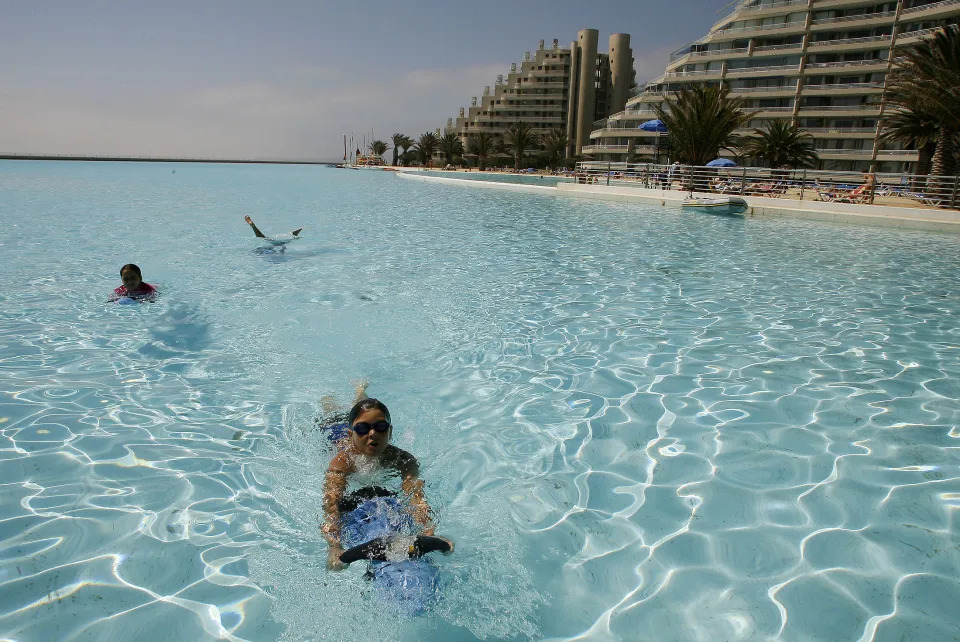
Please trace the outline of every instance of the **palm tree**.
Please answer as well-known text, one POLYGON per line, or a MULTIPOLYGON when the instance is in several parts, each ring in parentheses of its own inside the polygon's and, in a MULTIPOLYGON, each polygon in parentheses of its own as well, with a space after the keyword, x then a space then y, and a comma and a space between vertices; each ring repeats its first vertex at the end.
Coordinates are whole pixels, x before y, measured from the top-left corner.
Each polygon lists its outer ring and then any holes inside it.
POLYGON ((766 129, 753 129, 754 137, 749 138, 741 148, 745 155, 762 158, 764 163, 773 169, 784 168, 814 167, 819 158, 813 146, 811 135, 802 131, 795 123, 785 120, 772 120, 766 122, 766 129))
POLYGON ((481 132, 468 138, 468 152, 477 156, 479 171, 484 171, 486 160, 495 150, 498 137, 488 132, 481 132))
POLYGON ((371 154, 381 157, 389 148, 386 142, 380 140, 376 140, 368 144, 368 148, 371 154))
POLYGON ((447 133, 438 139, 438 145, 439 149, 444 156, 448 165, 453 165, 454 161, 457 156, 462 156, 464 152, 464 148, 462 142, 457 134, 453 133, 447 133))
POLYGON ((674 93, 674 100, 669 107, 669 111, 658 105, 653 106, 654 113, 667 126, 675 159, 685 164, 702 166, 716 157, 721 149, 733 147, 737 141, 734 131, 747 123, 755 114, 741 111, 745 106, 742 98, 728 98, 729 90, 718 86, 695 85, 691 88, 684 88, 674 93))
POLYGON ((919 153, 916 171, 917 175, 926 175, 930 173, 932 161, 939 136, 939 123, 930 115, 923 112, 921 106, 914 110, 903 110, 884 120, 882 124, 882 131, 879 137, 881 141, 892 141, 901 143, 911 148, 915 146, 919 153))
POLYGON ((514 159, 514 169, 519 170, 524 157, 528 150, 539 144, 539 136, 533 132, 531 127, 526 123, 519 121, 507 127, 503 137, 505 148, 514 159))
POLYGON ((437 149, 438 141, 437 135, 431 132, 426 132, 420 136, 415 145, 416 152, 421 165, 428 166, 437 149))
POLYGON ((402 148, 405 154, 406 149, 413 145, 413 140, 408 136, 396 132, 392 137, 393 147, 393 166, 397 166, 398 164, 400 153, 400 149, 402 148))
POLYGON ((565 131, 559 128, 555 128, 550 130, 541 138, 547 155, 547 159, 550 169, 557 169, 563 162, 568 144, 568 138, 565 131))
POLYGON ((939 176, 954 174, 955 167, 954 156, 956 135, 960 130, 960 26, 949 25, 936 32, 933 37, 914 46, 898 52, 902 59, 891 75, 889 101, 895 105, 908 110, 915 110, 918 106, 940 125, 935 150, 932 160, 932 175, 939 176))

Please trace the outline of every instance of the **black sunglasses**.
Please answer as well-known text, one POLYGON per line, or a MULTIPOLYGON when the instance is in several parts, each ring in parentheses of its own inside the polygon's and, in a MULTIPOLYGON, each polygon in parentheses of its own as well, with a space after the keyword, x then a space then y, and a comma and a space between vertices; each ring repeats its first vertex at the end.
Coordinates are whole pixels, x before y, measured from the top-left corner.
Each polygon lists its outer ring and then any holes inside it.
POLYGON ((372 424, 365 422, 359 422, 353 425, 352 429, 359 435, 363 436, 368 434, 371 429, 379 433, 385 433, 389 431, 392 426, 388 421, 381 420, 372 424))

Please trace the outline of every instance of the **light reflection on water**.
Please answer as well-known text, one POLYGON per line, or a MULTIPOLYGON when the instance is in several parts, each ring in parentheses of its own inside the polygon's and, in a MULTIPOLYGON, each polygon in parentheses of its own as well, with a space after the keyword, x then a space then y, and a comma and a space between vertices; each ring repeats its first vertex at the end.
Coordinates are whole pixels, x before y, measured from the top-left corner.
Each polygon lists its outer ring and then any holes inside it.
POLYGON ((601 639, 851 639, 948 638, 956 628, 958 454, 960 348, 958 238, 790 221, 728 220, 660 210, 402 181, 388 174, 305 167, 7 162, 0 164, 0 253, 0 484, 0 630, 17 639, 353 639, 357 631, 390 639, 586 637, 601 639), (345 404, 358 377, 392 408, 398 445, 416 454, 444 534, 458 542, 456 555, 437 559, 445 580, 442 603, 427 617, 404 621, 376 609, 360 568, 329 575, 318 524, 322 478, 331 450, 312 424, 322 395, 334 392, 345 404), (159 304, 106 306, 119 266, 132 260, 162 292, 159 304), (262 254, 242 218, 248 213, 268 235, 304 226, 303 237, 278 254, 262 254))

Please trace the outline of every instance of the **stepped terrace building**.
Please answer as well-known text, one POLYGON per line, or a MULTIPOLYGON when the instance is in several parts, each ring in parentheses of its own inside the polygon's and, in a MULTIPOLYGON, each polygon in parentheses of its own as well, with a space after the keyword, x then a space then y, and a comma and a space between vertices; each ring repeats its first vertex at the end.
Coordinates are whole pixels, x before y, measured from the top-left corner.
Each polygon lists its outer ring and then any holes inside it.
POLYGON ((669 156, 663 135, 637 130, 639 124, 656 117, 651 106, 667 104, 676 90, 695 83, 724 84, 732 95, 744 98, 748 109, 758 114, 741 133, 745 135, 768 119, 790 119, 811 135, 823 169, 893 171, 911 171, 919 152, 877 140, 881 116, 892 112, 884 99, 886 77, 900 49, 917 43, 944 25, 957 23, 960 16, 960 0, 745 0, 737 4, 729 15, 715 24, 707 35, 673 53, 663 74, 633 92, 624 110, 594 124, 590 142, 582 152, 601 160, 667 160, 669 156))
POLYGON ((470 137, 481 132, 500 134, 517 121, 529 123, 535 133, 542 134, 552 129, 560 129, 567 134, 569 144, 567 156, 580 154, 582 147, 588 143, 594 120, 624 110, 629 91, 636 83, 629 34, 610 35, 608 53, 598 53, 598 30, 585 29, 578 32, 577 40, 571 43, 569 48, 560 48, 556 38, 550 48, 545 48, 543 39, 532 56, 528 51, 521 64, 513 64, 507 77, 499 76, 492 90, 488 85, 480 97, 473 97, 470 108, 461 108, 458 118, 448 120, 444 133, 457 133, 467 150, 470 137))

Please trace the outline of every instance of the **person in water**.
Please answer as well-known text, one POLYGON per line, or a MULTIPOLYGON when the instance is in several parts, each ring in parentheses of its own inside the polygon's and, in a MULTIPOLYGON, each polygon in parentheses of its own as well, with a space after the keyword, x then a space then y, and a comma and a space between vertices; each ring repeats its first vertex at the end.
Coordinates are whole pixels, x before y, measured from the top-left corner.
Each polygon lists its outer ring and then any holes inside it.
POLYGON ((125 264, 120 271, 120 275, 123 285, 115 289, 109 300, 110 301, 116 301, 124 297, 139 300, 153 301, 156 296, 156 288, 142 280, 142 274, 140 268, 135 264, 125 264))
MULTIPOLYGON (((254 223, 249 215, 246 215, 244 221, 250 225, 254 233, 257 238, 262 238, 272 240, 271 237, 267 237, 254 223)), ((293 237, 298 238, 300 233, 303 228, 299 228, 291 232, 293 237)))
POLYGON ((409 511, 414 521, 421 527, 423 535, 433 535, 435 528, 431 519, 429 506, 425 498, 417 460, 413 455, 389 443, 392 433, 389 409, 377 399, 365 398, 354 405, 348 416, 348 424, 350 429, 348 446, 337 454, 328 466, 324 487, 324 502, 325 523, 322 529, 329 545, 327 567, 331 570, 340 570, 346 567, 340 560, 340 555, 344 552, 341 530, 341 514, 348 510, 345 505, 345 495, 349 477, 361 468, 368 468, 371 464, 384 470, 395 473, 401 480, 401 489, 408 501, 409 511))

